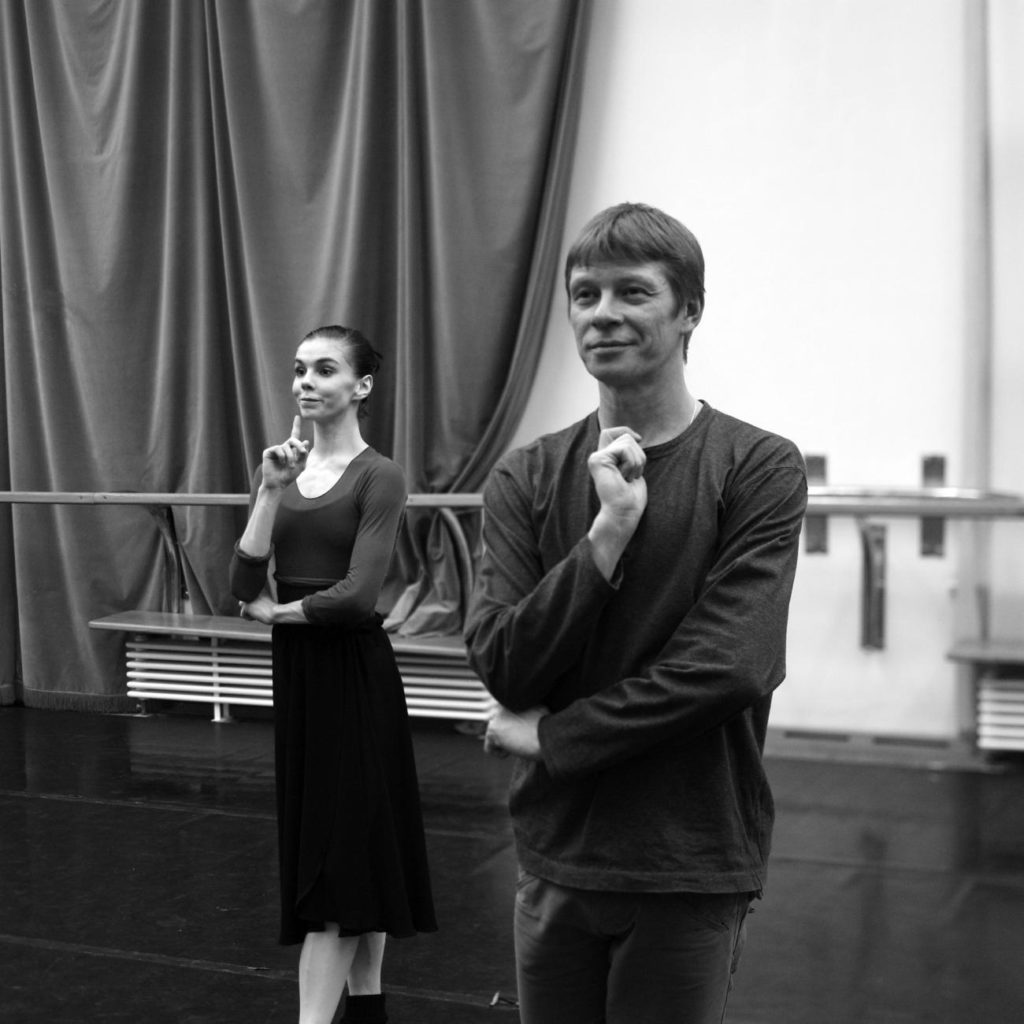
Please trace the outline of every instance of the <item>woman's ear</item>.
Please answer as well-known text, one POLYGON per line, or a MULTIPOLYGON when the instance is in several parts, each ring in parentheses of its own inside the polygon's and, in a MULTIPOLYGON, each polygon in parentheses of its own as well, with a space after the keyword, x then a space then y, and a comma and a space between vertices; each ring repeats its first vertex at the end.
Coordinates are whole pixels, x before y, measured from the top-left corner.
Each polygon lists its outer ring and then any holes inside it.
POLYGON ((372 390, 374 380, 372 375, 365 375, 356 382, 354 394, 358 399, 366 399, 372 390))

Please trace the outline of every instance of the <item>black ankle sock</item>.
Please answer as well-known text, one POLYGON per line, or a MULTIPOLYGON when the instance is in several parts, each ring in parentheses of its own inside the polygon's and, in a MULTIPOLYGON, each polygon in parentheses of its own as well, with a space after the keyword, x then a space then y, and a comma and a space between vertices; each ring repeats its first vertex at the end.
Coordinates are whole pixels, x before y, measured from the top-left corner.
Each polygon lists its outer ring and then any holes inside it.
POLYGON ((344 1016, 341 1018, 342 1024, 357 1024, 387 1024, 388 1019, 385 1003, 385 994, 380 994, 356 996, 350 995, 346 997, 344 1016))

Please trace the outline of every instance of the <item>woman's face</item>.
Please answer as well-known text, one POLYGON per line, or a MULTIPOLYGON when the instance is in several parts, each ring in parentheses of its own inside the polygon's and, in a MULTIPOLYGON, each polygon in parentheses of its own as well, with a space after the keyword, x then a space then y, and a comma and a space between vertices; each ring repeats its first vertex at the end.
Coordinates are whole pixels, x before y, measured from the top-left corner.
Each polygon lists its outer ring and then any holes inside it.
POLYGON ((358 407, 358 402, 369 394, 372 384, 372 376, 358 377, 345 357, 343 344, 330 339, 312 338, 302 342, 296 352, 292 388, 302 419, 314 421, 330 420, 358 407))

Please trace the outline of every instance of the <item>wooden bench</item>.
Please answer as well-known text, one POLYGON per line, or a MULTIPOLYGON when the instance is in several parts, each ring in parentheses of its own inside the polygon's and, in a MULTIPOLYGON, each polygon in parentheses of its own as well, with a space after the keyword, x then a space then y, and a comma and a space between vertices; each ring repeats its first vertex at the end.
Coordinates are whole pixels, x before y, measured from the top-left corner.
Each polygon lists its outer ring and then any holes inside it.
POLYGON ((968 668, 975 701, 976 729, 975 743, 979 749, 997 751, 1024 751, 1024 642, 1007 640, 965 640, 957 643, 947 656, 968 668))
MULTIPOLYGON (((231 721, 230 705, 272 706, 270 626, 236 617, 147 611, 129 611, 94 619, 89 624, 92 628, 126 632, 127 695, 143 702, 150 700, 197 702, 213 705, 213 721, 231 721)), ((407 638, 391 636, 403 682, 409 714, 414 717, 483 722, 490 716, 495 703, 469 665, 461 638, 407 638)))

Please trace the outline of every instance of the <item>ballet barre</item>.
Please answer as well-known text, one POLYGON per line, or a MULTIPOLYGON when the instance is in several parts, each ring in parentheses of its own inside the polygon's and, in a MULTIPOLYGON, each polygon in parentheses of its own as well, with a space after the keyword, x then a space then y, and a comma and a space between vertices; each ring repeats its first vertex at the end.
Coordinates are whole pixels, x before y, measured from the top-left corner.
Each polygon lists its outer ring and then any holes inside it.
MULTIPOLYGON (((230 703, 270 704, 268 627, 263 635, 236 636, 241 620, 220 616, 187 616, 182 609, 168 612, 129 611, 92 620, 90 627, 128 632, 129 694, 143 699, 201 700, 213 704, 215 720, 230 717, 230 703)), ((913 489, 894 489, 811 485, 808 489, 806 544, 808 553, 827 553, 827 518, 835 516, 854 519, 862 539, 861 602, 861 646, 866 649, 884 649, 887 560, 886 526, 879 519, 916 518, 921 522, 922 554, 936 554, 935 533, 945 520, 984 521, 1024 520, 1024 497, 1014 494, 942 486, 913 489)), ((957 642, 947 656, 968 670, 978 695, 979 745, 1000 749, 1024 749, 1024 643, 995 641, 987 636, 987 616, 982 608, 982 636, 957 642), (983 731, 990 720, 998 730, 988 735, 983 731)), ((410 715, 485 720, 493 704, 481 682, 471 672, 459 637, 394 639, 395 652, 406 681, 410 715)), ((141 505, 154 512, 169 551, 181 565, 171 508, 185 506, 247 506, 250 497, 243 493, 0 491, 0 504, 141 505)), ((472 589, 473 559, 456 510, 482 510, 481 494, 414 493, 408 496, 409 509, 432 509, 448 527, 455 546, 465 595, 472 589)))
MULTIPOLYGON (((125 633, 126 695, 139 701, 143 714, 149 701, 211 704, 214 722, 230 722, 232 705, 270 707, 273 703, 271 664, 271 627, 235 616, 194 614, 186 610, 181 599, 183 573, 178 539, 170 508, 247 506, 250 497, 246 493, 103 492, 95 491, 0 491, 0 505, 142 506, 154 514, 174 569, 169 598, 173 611, 127 610, 91 619, 90 628, 125 633)), ((469 664, 461 636, 407 637, 391 635, 410 716, 475 723, 487 721, 496 705, 469 664)), ((455 548, 464 596, 472 589, 473 557, 456 510, 481 510, 482 495, 474 493, 449 494, 413 493, 407 497, 407 509, 433 511, 447 528, 455 548)))

